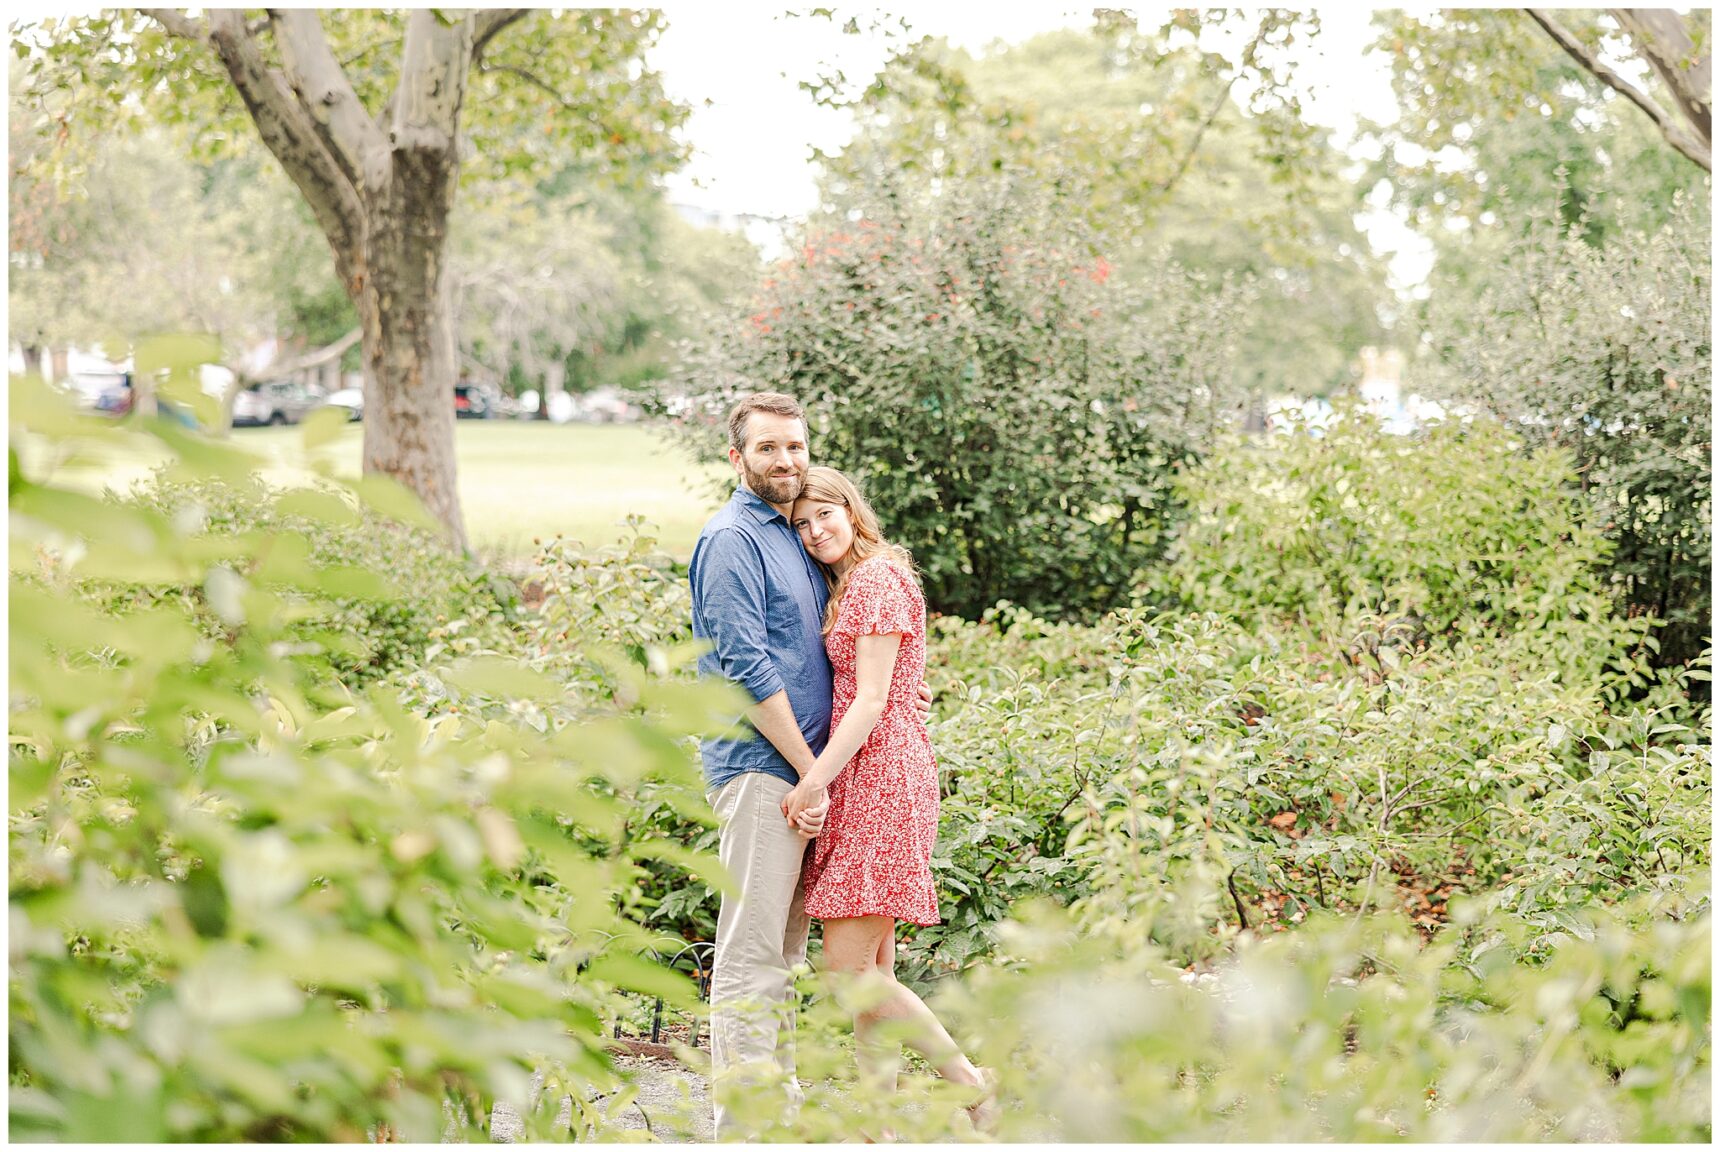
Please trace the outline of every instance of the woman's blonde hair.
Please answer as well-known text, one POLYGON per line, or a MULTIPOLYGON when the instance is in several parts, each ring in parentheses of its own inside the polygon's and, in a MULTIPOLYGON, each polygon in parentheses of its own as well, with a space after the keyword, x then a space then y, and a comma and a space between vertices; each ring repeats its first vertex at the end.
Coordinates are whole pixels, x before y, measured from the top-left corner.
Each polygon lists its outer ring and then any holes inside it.
POLYGON ((854 529, 850 551, 853 562, 839 580, 829 566, 821 564, 830 587, 830 593, 821 633, 827 635, 834 626, 842 597, 846 590, 847 578, 854 566, 871 557, 881 555, 900 564, 918 581, 919 574, 910 553, 904 548, 883 538, 876 514, 856 484, 838 469, 815 465, 807 470, 804 487, 797 499, 846 506, 854 529))

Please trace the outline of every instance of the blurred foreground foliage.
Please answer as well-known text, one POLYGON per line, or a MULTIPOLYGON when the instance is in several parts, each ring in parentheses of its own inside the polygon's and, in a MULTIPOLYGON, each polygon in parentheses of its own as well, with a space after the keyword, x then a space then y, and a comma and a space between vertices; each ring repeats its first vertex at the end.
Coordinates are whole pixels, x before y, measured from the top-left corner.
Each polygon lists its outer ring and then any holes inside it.
MULTIPOLYGON (((944 924, 903 934, 898 961, 980 1063, 1001 1070, 1004 1140, 1708 1139, 1711 758, 1706 706, 1691 696, 1707 662, 1655 672, 1644 659, 1640 626, 1591 608, 1606 547, 1568 492, 1568 459, 1520 454, 1480 420, 1413 439, 1383 439, 1359 425, 1222 449, 1178 486, 1191 516, 1170 568, 1138 589, 1140 604, 1090 625, 1052 623, 1005 603, 978 621, 935 619, 931 659, 945 800, 936 860, 944 924), (1230 507, 1260 469, 1316 495, 1230 507)), ((603 1047, 631 992, 697 1012, 690 985, 646 957, 710 935, 721 880, 688 737, 727 724, 737 698, 693 680, 684 578, 640 524, 611 548, 546 543, 517 617, 480 595, 424 629, 416 658, 356 681, 317 648, 313 622, 431 571, 326 562, 312 522, 411 513, 383 489, 267 497, 260 531, 213 532, 216 487, 246 493, 251 461, 163 427, 186 475, 161 478, 157 501, 90 501, 13 467, 10 1064, 13 1133, 51 1139, 475 1139, 494 1102, 514 1102, 530 1139, 566 1133, 526 1080, 541 1071, 548 1100, 571 1095, 576 1134, 604 1137, 632 1096, 603 1047)), ((770 1091, 736 1099, 741 1120, 767 1138, 825 1141, 889 1126, 905 1139, 967 1138, 959 1092, 911 1069, 892 1097, 857 1083, 840 1002, 809 974, 799 1057, 810 1103, 791 1115, 770 1091)), ((15 384, 13 426, 73 443, 116 435, 15 384)))
MULTIPOLYGON (((400 523, 360 500, 330 488, 273 490, 253 476, 237 483, 214 479, 174 479, 168 465, 128 497, 131 504, 215 538, 238 537, 260 547, 306 549, 305 562, 334 577, 320 588, 315 604, 327 610, 295 620, 288 629, 310 654, 325 658, 334 676, 353 688, 418 665, 438 628, 457 618, 469 628, 502 629, 517 612, 517 594, 512 585, 472 560, 450 552, 437 532, 423 525, 400 523)), ((198 598, 200 588, 128 584, 115 587, 115 610, 157 602, 163 595, 198 598)))
MULTIPOLYGON (((15 445, 11 466, 10 937, 10 1118, 14 1137, 64 1140, 425 1140, 476 1133, 492 1100, 525 1100, 534 1069, 590 1098, 621 1086, 603 1047, 603 1021, 619 986, 694 1001, 691 986, 639 958, 651 941, 618 911, 646 856, 623 836, 627 812, 641 787, 696 798, 695 772, 681 735, 708 728, 731 700, 723 689, 615 672, 624 692, 573 689, 531 668, 443 645, 439 676, 480 708, 415 698, 399 681, 343 686, 301 628, 334 605, 387 600, 391 581, 423 574, 320 563, 302 525, 316 520, 335 533, 362 513, 332 495, 299 494, 290 520, 235 534, 207 532, 192 506, 94 500, 20 472, 15 445)), ((87 421, 30 381, 13 381, 12 428, 71 446, 134 433, 87 421)), ((162 425, 149 430, 177 451, 180 479, 245 486, 256 461, 162 425)), ((399 491, 364 480, 348 487, 368 510, 410 516, 399 491)))

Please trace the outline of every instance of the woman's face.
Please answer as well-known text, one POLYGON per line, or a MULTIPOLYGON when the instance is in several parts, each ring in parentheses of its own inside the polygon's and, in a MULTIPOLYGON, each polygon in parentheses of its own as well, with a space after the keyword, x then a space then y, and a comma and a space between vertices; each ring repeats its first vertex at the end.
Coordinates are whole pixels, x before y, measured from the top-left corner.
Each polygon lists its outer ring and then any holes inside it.
POLYGON ((827 565, 833 565, 847 554, 852 546, 854 533, 849 509, 845 505, 802 498, 794 504, 791 522, 798 532, 804 545, 814 558, 827 565))

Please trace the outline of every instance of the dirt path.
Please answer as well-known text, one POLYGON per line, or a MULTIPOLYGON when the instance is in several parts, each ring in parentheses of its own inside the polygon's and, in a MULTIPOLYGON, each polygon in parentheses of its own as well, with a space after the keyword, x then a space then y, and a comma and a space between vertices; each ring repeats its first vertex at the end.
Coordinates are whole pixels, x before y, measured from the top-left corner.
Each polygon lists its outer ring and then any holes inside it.
MULTIPOLYGON (((714 1137, 708 1087, 705 1078, 673 1062, 627 1055, 616 1055, 615 1065, 638 1091, 630 1101, 620 1103, 626 1092, 596 1098, 613 1130, 647 1132, 660 1142, 712 1142, 714 1137)), ((498 1101, 489 1116, 492 1143, 516 1143, 525 1132, 522 1119, 512 1106, 498 1101)), ((564 1129, 572 1124, 572 1099, 564 1096, 557 1104, 556 1126, 564 1129)), ((537 1098, 542 1092, 542 1076, 533 1076, 532 1088, 534 1099, 528 1107, 549 1108, 553 1102, 537 1098)))

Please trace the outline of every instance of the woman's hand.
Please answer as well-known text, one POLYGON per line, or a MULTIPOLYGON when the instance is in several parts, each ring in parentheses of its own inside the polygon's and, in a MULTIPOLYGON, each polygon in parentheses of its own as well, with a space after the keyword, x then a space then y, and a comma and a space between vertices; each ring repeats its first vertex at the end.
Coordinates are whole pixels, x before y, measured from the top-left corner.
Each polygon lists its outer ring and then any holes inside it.
POLYGON ((781 806, 782 811, 789 824, 804 834, 809 834, 805 823, 813 820, 815 828, 821 829, 824 815, 828 805, 828 795, 825 786, 810 773, 784 797, 781 806))
POLYGON ((932 689, 922 679, 914 706, 921 722, 929 722, 934 694, 932 689))
POLYGON ((824 803, 806 809, 791 826, 804 841, 814 839, 821 833, 830 803, 827 795, 824 803))

